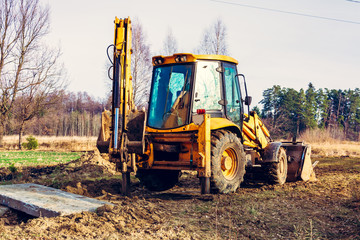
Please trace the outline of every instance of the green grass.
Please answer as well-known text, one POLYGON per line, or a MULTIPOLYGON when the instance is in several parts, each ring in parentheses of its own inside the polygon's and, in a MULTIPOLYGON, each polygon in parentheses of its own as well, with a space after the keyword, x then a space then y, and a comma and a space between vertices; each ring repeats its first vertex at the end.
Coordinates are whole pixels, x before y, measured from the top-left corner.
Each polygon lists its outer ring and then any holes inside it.
POLYGON ((59 163, 65 163, 79 158, 83 153, 75 152, 51 152, 29 151, 16 151, 12 152, 0 152, 0 167, 8 167, 13 164, 25 166, 44 165, 59 163))
POLYGON ((317 158, 316 161, 317 159, 320 163, 321 167, 328 168, 326 167, 331 167, 337 170, 338 171, 342 170, 343 171, 345 170, 360 171, 360 163, 359 158, 354 158, 348 157, 344 158, 338 157, 340 158, 329 158, 323 157, 325 158, 317 158))

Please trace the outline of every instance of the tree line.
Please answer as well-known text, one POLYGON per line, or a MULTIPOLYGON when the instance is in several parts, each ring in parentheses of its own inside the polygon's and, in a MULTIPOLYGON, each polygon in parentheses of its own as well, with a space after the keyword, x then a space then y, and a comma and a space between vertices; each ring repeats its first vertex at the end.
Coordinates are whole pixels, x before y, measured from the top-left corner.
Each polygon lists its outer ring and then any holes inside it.
MULTIPOLYGON (((4 135, 19 134, 19 147, 21 147, 21 134, 68 136, 96 136, 100 128, 100 115, 104 108, 110 109, 110 90, 105 100, 96 100, 85 92, 75 93, 67 91, 62 64, 59 60, 61 53, 60 49, 47 46, 45 39, 49 32, 50 26, 49 19, 50 9, 41 5, 39 0, 0 0, 0 147, 4 135)), ((260 102, 263 106, 262 110, 255 108, 270 130, 274 138, 288 138, 292 136, 297 136, 307 129, 320 128, 338 129, 343 132, 343 139, 360 140, 360 89, 351 90, 317 89, 310 83, 307 89, 296 90, 275 85, 263 92, 263 98, 260 102)), ((132 67, 131 72, 134 92, 133 96, 136 106, 141 107, 145 106, 148 100, 150 87, 152 66, 151 55, 169 55, 179 52, 178 44, 171 30, 169 30, 163 42, 163 49, 152 52, 146 38, 146 34, 139 20, 135 19, 132 24, 133 43, 132 50, 132 67)), ((218 18, 203 33, 198 45, 192 51, 197 54, 215 54, 228 55, 228 50, 226 25, 218 18)))
MULTIPOLYGON (((87 93, 85 92, 81 92, 75 93, 69 92, 62 95, 63 96, 58 96, 58 102, 41 111, 24 125, 23 131, 27 134, 53 136, 97 136, 99 132, 101 113, 104 109, 109 107, 109 104, 101 100, 96 100, 87 93)), ((4 131, 5 135, 12 135, 19 134, 19 126, 21 123, 15 114, 9 115, 9 119, 5 124, 4 131)))
POLYGON ((323 128, 339 130, 343 133, 341 138, 356 141, 360 140, 360 89, 337 90, 333 89, 322 88, 316 89, 312 83, 309 82, 307 90, 301 89, 298 91, 294 89, 282 87, 276 85, 263 91, 263 98, 260 102, 263 106, 261 113, 257 107, 253 110, 260 112, 260 115, 270 129, 273 136, 277 138, 286 138, 298 136, 307 129, 323 128))

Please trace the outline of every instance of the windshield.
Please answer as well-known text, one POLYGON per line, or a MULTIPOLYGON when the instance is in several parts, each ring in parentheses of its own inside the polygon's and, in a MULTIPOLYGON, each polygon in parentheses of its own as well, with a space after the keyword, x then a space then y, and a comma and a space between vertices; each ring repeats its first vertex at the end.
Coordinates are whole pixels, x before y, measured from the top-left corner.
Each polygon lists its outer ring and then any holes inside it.
POLYGON ((186 124, 188 118, 190 101, 190 81, 192 74, 193 64, 184 64, 182 65, 162 66, 154 69, 152 87, 150 98, 148 122, 148 126, 161 129, 166 129, 179 127, 186 124))

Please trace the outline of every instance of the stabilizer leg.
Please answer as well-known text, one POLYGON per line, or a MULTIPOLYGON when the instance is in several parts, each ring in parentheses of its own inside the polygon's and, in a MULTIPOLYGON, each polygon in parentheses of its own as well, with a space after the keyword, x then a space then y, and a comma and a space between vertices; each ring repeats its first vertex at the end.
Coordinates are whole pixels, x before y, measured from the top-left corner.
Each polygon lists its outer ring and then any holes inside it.
POLYGON ((210 194, 210 178, 208 177, 200 177, 201 193, 202 194, 210 194))
POLYGON ((123 172, 122 175, 122 184, 121 191, 122 195, 126 196, 130 193, 131 183, 130 176, 130 172, 123 172))

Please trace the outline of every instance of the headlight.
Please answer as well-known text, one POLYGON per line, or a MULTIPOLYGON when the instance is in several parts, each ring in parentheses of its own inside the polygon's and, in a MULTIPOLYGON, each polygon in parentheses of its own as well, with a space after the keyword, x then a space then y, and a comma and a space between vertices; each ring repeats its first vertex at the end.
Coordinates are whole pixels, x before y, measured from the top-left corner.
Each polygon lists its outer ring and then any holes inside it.
POLYGON ((175 57, 175 62, 179 63, 180 62, 186 62, 187 60, 187 56, 185 55, 180 55, 175 57))
POLYGON ((156 65, 160 65, 164 63, 164 58, 160 57, 155 57, 157 58, 153 58, 153 64, 156 65))

